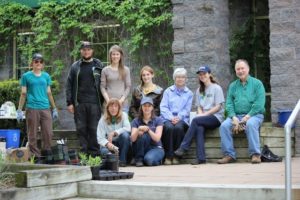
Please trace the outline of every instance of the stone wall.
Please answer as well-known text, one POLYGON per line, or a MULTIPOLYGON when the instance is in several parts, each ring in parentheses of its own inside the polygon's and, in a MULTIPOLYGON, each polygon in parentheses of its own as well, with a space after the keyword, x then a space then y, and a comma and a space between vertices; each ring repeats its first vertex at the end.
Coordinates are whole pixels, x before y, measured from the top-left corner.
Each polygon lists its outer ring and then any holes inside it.
POLYGON ((225 93, 228 85, 232 78, 230 71, 229 46, 229 16, 228 3, 227 1, 213 0, 209 1, 203 0, 172 0, 173 6, 173 14, 174 14, 172 22, 174 30, 174 41, 172 46, 172 50, 174 54, 174 68, 183 67, 187 69, 188 73, 188 86, 193 92, 199 86, 198 82, 198 78, 195 73, 199 66, 207 64, 212 68, 212 71, 219 81, 225 93))
MULTIPOLYGON (((300 73, 300 0, 269 0, 270 33, 270 52, 271 74, 272 101, 271 105, 272 113, 272 121, 277 122, 278 110, 292 110, 300 98, 300 83, 299 79, 300 73)), ((298 116, 296 132, 296 153, 300 155, 300 121, 298 116)))

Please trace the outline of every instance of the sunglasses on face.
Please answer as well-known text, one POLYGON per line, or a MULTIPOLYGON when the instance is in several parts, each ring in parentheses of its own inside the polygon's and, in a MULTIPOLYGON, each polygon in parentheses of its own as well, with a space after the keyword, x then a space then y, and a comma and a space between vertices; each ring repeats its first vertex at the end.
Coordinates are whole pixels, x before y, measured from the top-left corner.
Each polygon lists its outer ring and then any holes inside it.
POLYGON ((39 63, 43 64, 43 61, 41 60, 34 60, 33 63, 38 64, 39 63))

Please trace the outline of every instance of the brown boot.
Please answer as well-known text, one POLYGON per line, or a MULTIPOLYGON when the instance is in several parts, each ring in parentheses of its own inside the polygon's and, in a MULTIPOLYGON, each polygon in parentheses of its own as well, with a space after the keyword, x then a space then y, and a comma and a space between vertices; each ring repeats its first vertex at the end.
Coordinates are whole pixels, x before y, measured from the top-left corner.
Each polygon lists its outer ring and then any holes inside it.
POLYGON ((224 156, 223 158, 218 160, 217 163, 220 164, 224 164, 236 162, 234 161, 236 160, 231 157, 229 156, 224 156))
POLYGON ((257 164, 261 163, 261 160, 260 155, 256 154, 254 154, 253 156, 252 154, 251 163, 253 164, 257 164))

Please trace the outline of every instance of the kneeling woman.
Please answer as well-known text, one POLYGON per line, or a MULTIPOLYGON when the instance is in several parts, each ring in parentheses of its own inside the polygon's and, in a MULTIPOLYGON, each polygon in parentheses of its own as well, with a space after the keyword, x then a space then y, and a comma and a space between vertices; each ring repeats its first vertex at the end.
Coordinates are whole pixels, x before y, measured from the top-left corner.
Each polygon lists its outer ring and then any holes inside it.
POLYGON ((106 155, 111 151, 115 151, 115 144, 119 149, 119 157, 120 161, 119 165, 122 167, 126 166, 127 155, 130 144, 130 129, 131 129, 127 114, 124 112, 122 112, 122 107, 118 99, 112 97, 108 102, 106 106, 105 112, 99 121, 97 131, 97 140, 100 145, 100 149, 101 155, 106 155))
POLYGON ((148 97, 144 97, 141 101, 141 105, 138 117, 133 120, 131 124, 132 128, 131 136, 131 140, 133 143, 133 149, 135 157, 135 162, 137 167, 140 167, 144 165, 153 166, 160 165, 164 156, 164 151, 162 147, 161 139, 163 126, 163 121, 160 117, 156 117, 154 113, 154 108, 152 99, 148 97))

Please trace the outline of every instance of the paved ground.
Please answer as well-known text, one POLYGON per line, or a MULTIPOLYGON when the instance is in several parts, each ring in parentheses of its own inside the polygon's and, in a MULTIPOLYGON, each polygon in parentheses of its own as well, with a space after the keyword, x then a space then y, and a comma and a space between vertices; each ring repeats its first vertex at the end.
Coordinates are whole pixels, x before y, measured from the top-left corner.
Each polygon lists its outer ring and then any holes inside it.
MULTIPOLYGON (((190 165, 176 165, 168 166, 146 167, 137 168, 133 166, 122 168, 120 168, 120 171, 129 172, 134 172, 134 178, 126 181, 133 182, 155 182, 162 183, 160 182, 177 183, 189 183, 212 184, 239 184, 262 185, 285 185, 285 166, 283 161, 279 163, 263 163, 259 164, 243 163, 237 163, 222 165, 211 163, 196 166, 190 165)), ((300 185, 300 157, 292 159, 292 184, 300 185)))

